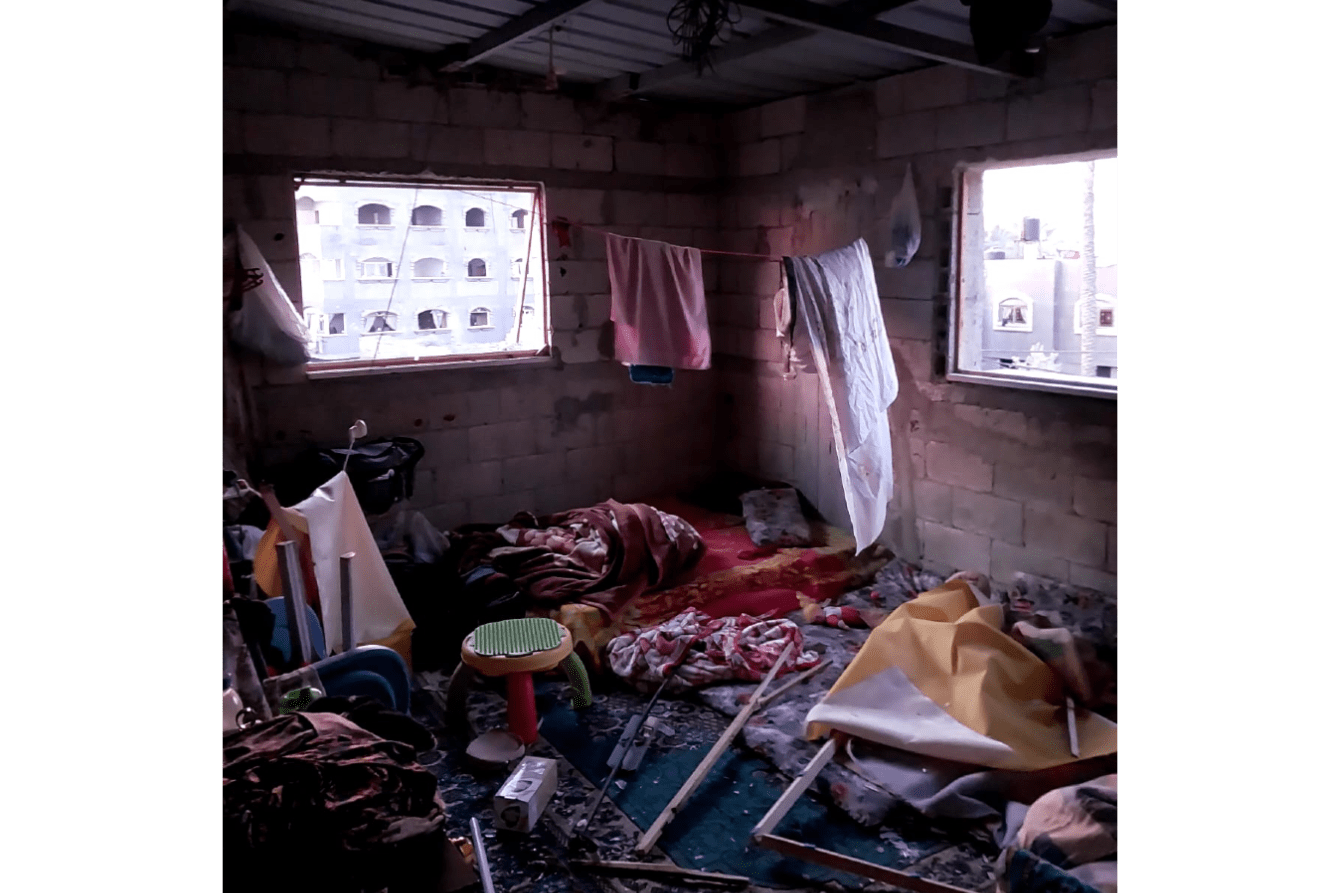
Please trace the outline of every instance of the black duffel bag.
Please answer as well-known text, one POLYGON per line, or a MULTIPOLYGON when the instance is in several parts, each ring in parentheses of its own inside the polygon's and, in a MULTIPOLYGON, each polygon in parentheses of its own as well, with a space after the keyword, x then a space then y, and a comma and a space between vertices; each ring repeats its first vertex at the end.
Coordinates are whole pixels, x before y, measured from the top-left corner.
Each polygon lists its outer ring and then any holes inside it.
POLYGON ((293 505, 301 501, 344 469, 347 458, 347 472, 364 514, 378 515, 388 511, 397 501, 411 497, 414 491, 415 468, 425 451, 421 442, 409 437, 391 437, 371 440, 356 444, 350 448, 313 449, 300 455, 276 484, 277 495, 283 505, 293 505))

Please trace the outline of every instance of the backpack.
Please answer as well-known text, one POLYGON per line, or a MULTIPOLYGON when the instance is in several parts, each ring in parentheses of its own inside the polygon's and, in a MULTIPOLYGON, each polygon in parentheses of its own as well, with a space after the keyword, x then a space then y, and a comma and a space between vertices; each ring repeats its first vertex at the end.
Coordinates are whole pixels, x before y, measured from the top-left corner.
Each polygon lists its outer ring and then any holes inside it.
POLYGON ((385 513, 397 502, 413 496, 415 468, 425 451, 421 442, 408 437, 389 437, 360 442, 349 448, 311 449, 299 456, 292 464, 283 481, 276 484, 276 491, 283 505, 295 505, 344 469, 348 458, 347 472, 364 514, 377 515, 385 513))

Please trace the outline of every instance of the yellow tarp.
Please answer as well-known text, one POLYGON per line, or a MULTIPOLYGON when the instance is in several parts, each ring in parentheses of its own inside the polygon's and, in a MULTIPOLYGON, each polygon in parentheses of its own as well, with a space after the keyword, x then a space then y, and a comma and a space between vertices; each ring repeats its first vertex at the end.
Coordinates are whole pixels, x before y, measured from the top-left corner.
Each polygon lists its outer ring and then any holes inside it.
MULTIPOLYGON (((953 580, 900 606, 874 630, 824 701, 843 702, 845 714, 852 718, 839 729, 857 736, 896 744, 928 755, 955 758, 948 749, 937 754, 935 736, 926 731, 937 721, 927 711, 942 711, 962 726, 1006 746, 979 758, 984 765, 1023 770, 1048 768, 1077 760, 1070 752, 1061 680, 1044 662, 1003 631, 1004 607, 994 604, 981 605, 966 580, 953 580), (914 718, 904 706, 893 710, 887 703, 866 703, 850 689, 883 673, 900 678, 898 671, 929 701, 914 718)), ((1115 753, 1117 748, 1116 725, 1081 708, 1077 714, 1081 759, 1115 753)), ((806 734, 813 739, 830 734, 834 726, 812 720, 806 734)), ((810 715, 824 715, 822 702, 810 715)), ((877 686, 864 685, 862 691, 877 692, 877 686)), ((942 729, 953 725, 943 718, 942 729)))

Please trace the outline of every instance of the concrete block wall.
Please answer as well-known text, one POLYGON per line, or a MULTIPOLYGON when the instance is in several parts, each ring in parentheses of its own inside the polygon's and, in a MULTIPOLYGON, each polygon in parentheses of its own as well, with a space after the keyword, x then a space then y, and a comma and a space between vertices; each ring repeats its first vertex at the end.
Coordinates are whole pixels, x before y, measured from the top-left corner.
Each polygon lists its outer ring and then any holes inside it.
MULTIPOLYGON (((550 214, 625 234, 699 245, 716 238, 722 151, 715 118, 699 114, 668 115, 658 110, 577 103, 560 95, 417 85, 393 78, 337 41, 308 36, 240 31, 231 35, 224 61, 224 210, 252 234, 288 295, 300 301, 292 174, 307 170, 543 181, 550 214)), ((266 462, 281 461, 309 444, 340 445, 354 418, 367 420, 372 437, 399 434, 421 438, 427 449, 412 503, 440 527, 504 520, 517 510, 556 511, 609 498, 632 500, 699 482, 713 465, 711 412, 716 372, 682 372, 671 389, 632 385, 625 368, 609 359, 609 290, 603 236, 578 229, 564 248, 547 227, 554 359, 543 365, 407 372, 350 378, 309 380, 300 372, 258 369, 253 392, 266 462)), ((716 289, 717 266, 708 262, 705 273, 709 295, 716 289)))
MULTIPOLYGON (((1116 146, 1116 31, 1111 27, 1052 43, 1045 77, 1021 84, 940 66, 805 98, 790 99, 728 115, 723 124, 730 187, 721 200, 722 243, 736 250, 772 254, 817 254, 863 237, 870 247, 901 394, 890 412, 897 490, 883 540, 896 551, 938 570, 980 569, 1001 583, 1020 570, 1109 592, 1116 592, 1116 402, 947 382, 933 371, 934 306, 946 297, 951 234, 942 211, 950 201, 954 166, 961 161, 1020 159, 1116 146), (901 270, 883 266, 890 240, 889 209, 910 162, 922 215, 923 241, 914 262, 901 270)), ((717 449, 723 461, 737 468, 793 482, 832 520, 847 524, 829 419, 814 375, 783 381, 771 303, 780 281, 777 263, 722 261, 713 322, 721 413, 717 449)))

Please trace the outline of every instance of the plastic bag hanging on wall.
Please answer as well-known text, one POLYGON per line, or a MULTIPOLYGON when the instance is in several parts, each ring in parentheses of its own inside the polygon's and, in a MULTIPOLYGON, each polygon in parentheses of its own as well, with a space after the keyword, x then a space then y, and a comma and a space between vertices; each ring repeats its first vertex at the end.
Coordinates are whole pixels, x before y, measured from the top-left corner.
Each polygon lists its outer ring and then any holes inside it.
POLYGON ((921 239, 921 222, 912 173, 912 168, 909 163, 902 186, 894 200, 891 211, 891 247, 886 256, 886 267, 904 267, 911 261, 919 247, 921 239))
POLYGON ((237 239, 236 252, 232 255, 238 258, 245 274, 241 308, 227 314, 228 332, 235 344, 261 355, 281 366, 295 366, 304 364, 309 360, 308 346, 309 334, 306 326, 254 242, 241 228, 237 227, 233 235, 225 237, 225 259, 231 252, 230 238, 237 239))

